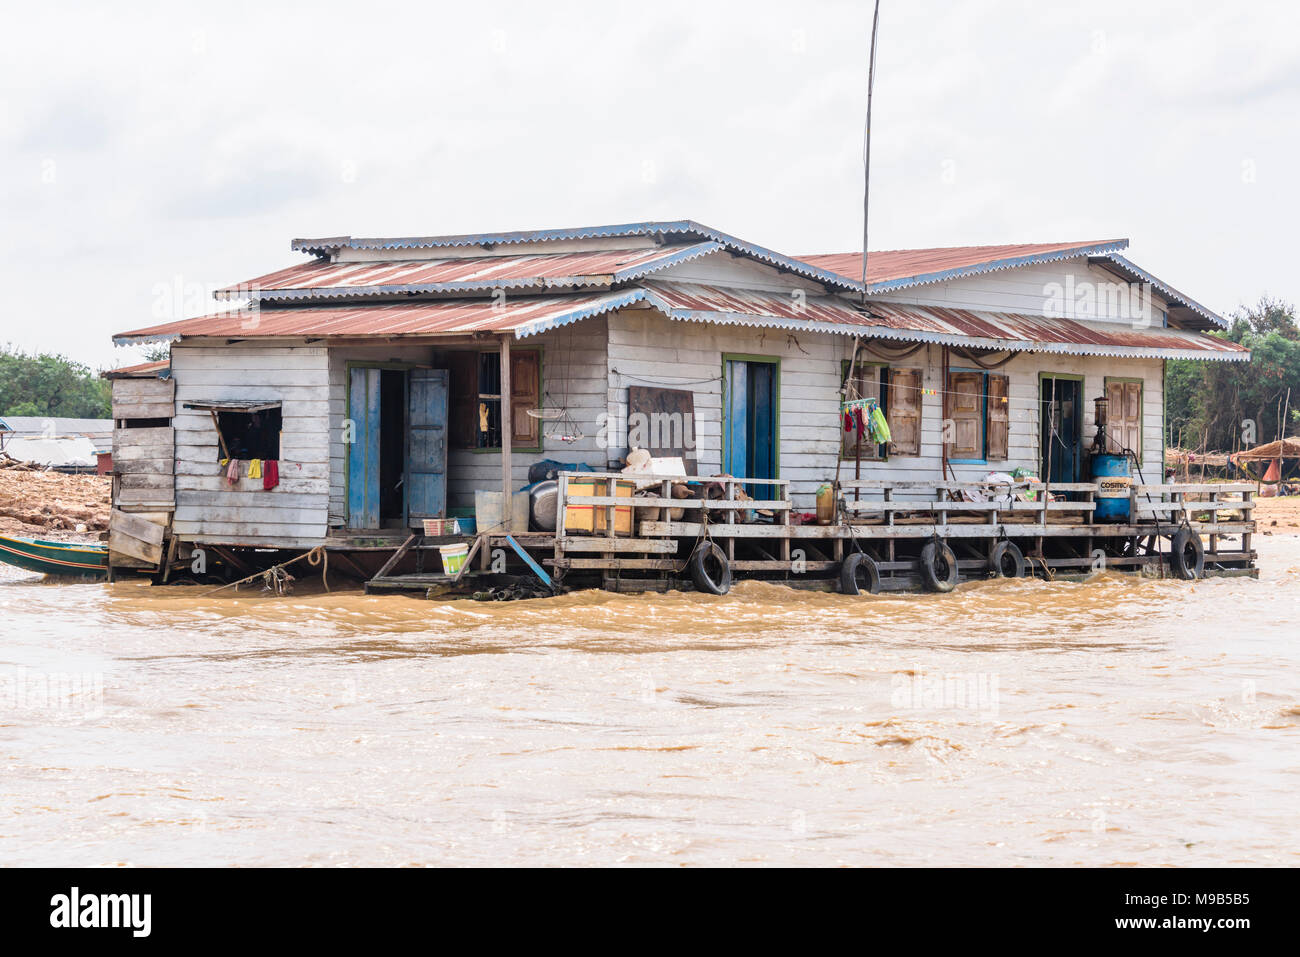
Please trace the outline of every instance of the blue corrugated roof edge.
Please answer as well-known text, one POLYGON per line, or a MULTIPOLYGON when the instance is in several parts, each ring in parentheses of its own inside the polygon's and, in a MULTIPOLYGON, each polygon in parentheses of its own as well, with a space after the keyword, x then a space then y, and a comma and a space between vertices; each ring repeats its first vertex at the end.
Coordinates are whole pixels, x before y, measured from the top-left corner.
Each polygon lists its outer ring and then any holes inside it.
POLYGON ((809 264, 803 261, 748 242, 691 220, 677 220, 566 228, 440 236, 375 238, 337 237, 322 239, 294 239, 290 245, 293 250, 317 254, 342 248, 379 250, 474 246, 634 236, 673 235, 692 236, 719 243, 732 250, 835 288, 862 291, 861 283, 809 264))

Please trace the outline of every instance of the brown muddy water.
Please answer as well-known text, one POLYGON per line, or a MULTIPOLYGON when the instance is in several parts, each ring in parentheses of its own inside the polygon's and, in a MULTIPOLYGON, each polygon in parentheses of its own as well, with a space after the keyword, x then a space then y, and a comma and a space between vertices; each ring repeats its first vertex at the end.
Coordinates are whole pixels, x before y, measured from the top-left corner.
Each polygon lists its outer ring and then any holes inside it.
POLYGON ((851 598, 749 583, 722 600, 695 595, 617 596, 597 591, 517 604, 438 603, 351 593, 203 598, 200 588, 47 584, 6 569, 0 588, 0 862, 11 865, 801 864, 912 865, 1300 865, 1300 674, 1296 623, 1300 590, 1300 537, 1259 537, 1263 577, 1186 583, 1107 576, 1087 584, 997 581, 962 586, 954 595, 851 598))

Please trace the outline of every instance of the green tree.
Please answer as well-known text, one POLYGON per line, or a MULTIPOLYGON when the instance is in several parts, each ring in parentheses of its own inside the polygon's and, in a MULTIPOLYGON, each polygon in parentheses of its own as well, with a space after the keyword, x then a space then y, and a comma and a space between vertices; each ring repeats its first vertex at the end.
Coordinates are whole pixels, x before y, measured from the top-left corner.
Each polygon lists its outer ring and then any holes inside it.
POLYGON ((1294 422, 1289 410, 1300 407, 1300 330, 1293 305, 1264 297, 1254 306, 1235 312, 1230 329, 1217 335, 1250 348, 1253 357, 1249 363, 1170 361, 1166 369, 1166 410, 1169 444, 1208 451, 1236 451, 1246 446, 1275 440, 1281 432, 1282 421, 1294 422))
POLYGON ((7 346, 0 354, 0 415, 19 415, 84 418, 106 418, 111 415, 110 386, 87 367, 62 356, 47 354, 27 354, 7 346))

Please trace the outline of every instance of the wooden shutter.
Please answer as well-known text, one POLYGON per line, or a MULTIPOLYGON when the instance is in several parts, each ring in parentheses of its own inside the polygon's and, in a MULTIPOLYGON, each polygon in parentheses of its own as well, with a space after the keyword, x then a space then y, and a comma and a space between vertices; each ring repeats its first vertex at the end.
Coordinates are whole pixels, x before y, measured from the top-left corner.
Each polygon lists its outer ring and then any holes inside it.
POLYGON ((920 454, 922 407, 922 370, 917 368, 898 368, 890 370, 887 401, 889 422, 892 439, 890 446, 891 453, 896 455, 915 456, 920 454))
POLYGON ((982 373, 962 372, 950 372, 948 385, 950 414, 954 424, 953 441, 949 448, 949 457, 957 459, 984 459, 983 429, 984 411, 984 377, 982 373))
POLYGON ((1008 408, 1009 376, 991 373, 987 377, 988 384, 986 434, 987 460, 1004 460, 1008 459, 1009 435, 1009 417, 1008 408))
POLYGON ((462 350, 447 353, 445 363, 450 373, 449 386, 449 439, 452 448, 475 448, 477 444, 478 371, 479 352, 462 350))
POLYGON ((1127 449, 1132 450, 1141 461, 1142 415, 1142 383, 1107 380, 1108 411, 1108 432, 1107 451, 1117 453, 1127 449))
POLYGON ((539 446, 540 421, 528 414, 528 410, 540 408, 540 353, 535 350, 524 351, 512 351, 510 359, 510 385, 511 393, 509 398, 512 446, 530 449, 539 446))

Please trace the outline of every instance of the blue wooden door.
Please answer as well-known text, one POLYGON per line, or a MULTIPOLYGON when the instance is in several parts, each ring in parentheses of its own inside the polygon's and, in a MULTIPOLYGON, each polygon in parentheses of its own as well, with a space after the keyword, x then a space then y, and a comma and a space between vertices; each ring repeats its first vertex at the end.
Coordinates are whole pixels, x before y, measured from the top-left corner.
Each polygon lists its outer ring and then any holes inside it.
POLYGON ((748 376, 748 363, 737 360, 728 360, 725 378, 726 397, 725 420, 726 458, 723 464, 723 472, 738 477, 748 477, 749 435, 748 423, 750 412, 748 376))
POLYGON ((446 473, 448 405, 448 370, 416 369, 409 372, 409 435, 406 477, 408 525, 417 525, 423 518, 443 517, 446 509, 446 473))
POLYGON ((348 415, 351 425, 351 430, 345 429, 345 441, 351 433, 352 441, 347 444, 348 476, 348 527, 367 529, 380 528, 380 368, 351 368, 349 372, 349 402, 348 415))
POLYGON ((776 478, 777 396, 776 379, 778 367, 775 362, 730 360, 726 362, 725 385, 724 429, 726 448, 724 471, 734 476, 749 478, 776 478))

